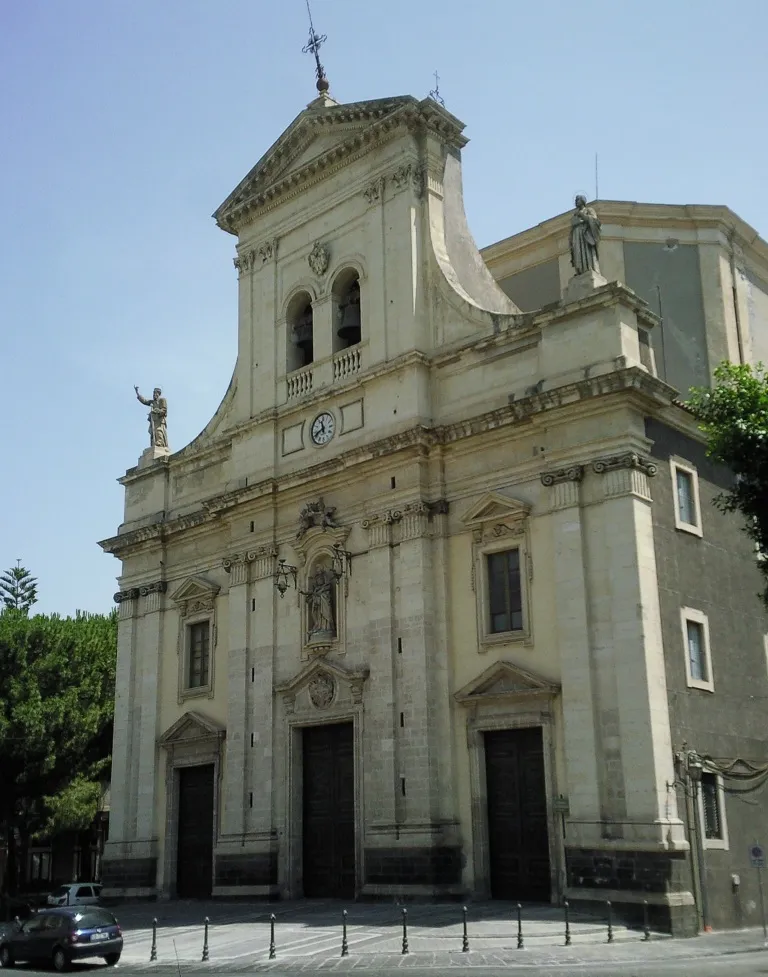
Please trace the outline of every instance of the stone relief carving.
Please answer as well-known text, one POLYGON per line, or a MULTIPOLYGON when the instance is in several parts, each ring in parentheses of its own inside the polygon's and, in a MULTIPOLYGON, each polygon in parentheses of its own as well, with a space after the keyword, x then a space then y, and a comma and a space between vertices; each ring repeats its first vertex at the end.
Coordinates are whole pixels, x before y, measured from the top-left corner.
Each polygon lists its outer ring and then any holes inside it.
POLYGON ((240 252, 233 260, 234 265, 241 275, 251 270, 258 264, 263 265, 275 256, 277 248, 277 238, 256 247, 240 252))
POLYGON ((339 528, 335 520, 336 507, 327 507, 321 497, 316 501, 307 503, 302 507, 299 517, 299 526, 295 538, 299 540, 312 528, 318 527, 324 530, 328 528, 339 528))
POLYGON ((556 484, 569 481, 578 482, 582 480, 584 475, 584 465, 575 465, 551 472, 546 472, 541 474, 541 481, 544 486, 550 487, 556 484))
POLYGON ((311 251, 307 258, 308 263, 311 270, 314 274, 320 277, 324 275, 328 268, 330 260, 330 251, 328 247, 316 241, 311 251))
POLYGON ((148 417, 150 441, 150 447, 168 448, 167 421, 167 400, 162 395, 161 388, 154 388, 152 399, 144 398, 139 391, 138 386, 134 386, 136 396, 140 403, 150 408, 148 417))
POLYGON ((310 700, 317 709, 324 709, 329 707, 333 701, 336 689, 336 684, 332 675, 326 672, 320 671, 310 681, 308 685, 308 691, 310 700))
POLYGON ((571 262, 576 275, 591 271, 600 274, 598 254, 601 231, 601 223, 594 208, 588 207, 586 199, 583 195, 578 195, 575 199, 576 210, 572 216, 569 239, 571 262))
POLYGON ((363 194, 369 204, 379 201, 383 195, 385 184, 385 178, 382 176, 370 184, 363 192, 363 194))
POLYGON ((424 172, 422 168, 413 164, 409 163, 401 166, 392 173, 392 179, 398 190, 404 189, 410 184, 417 196, 421 196, 423 192, 425 183, 424 172))
POLYGON ((657 472, 657 466, 648 460, 643 458, 636 452, 628 452, 622 454, 592 461, 592 468, 595 473, 602 474, 620 469, 637 469, 652 478, 657 472))
POLYGON ((118 604, 155 593, 161 594, 166 592, 168 584, 164 581, 158 581, 153 583, 120 591, 113 595, 113 600, 118 604))

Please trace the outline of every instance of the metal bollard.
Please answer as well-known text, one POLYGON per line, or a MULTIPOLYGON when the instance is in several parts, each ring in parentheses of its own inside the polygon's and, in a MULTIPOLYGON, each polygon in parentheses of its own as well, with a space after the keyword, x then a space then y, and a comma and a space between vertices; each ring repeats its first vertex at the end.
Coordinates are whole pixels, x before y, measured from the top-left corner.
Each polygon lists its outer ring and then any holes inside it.
POLYGON ((607 942, 610 943, 614 942, 613 928, 612 921, 613 923, 612 914, 612 905, 610 901, 607 901, 606 905, 607 907, 607 915, 608 935, 607 942))
POLYGON ((643 930, 644 934, 643 938, 645 942, 650 940, 649 913, 648 900, 643 900, 643 930))
POLYGON ((270 936, 269 955, 269 959, 275 959, 276 955, 275 950, 275 915, 274 913, 270 915, 270 936))
POLYGON ((150 956, 150 962, 155 962, 157 959, 157 918, 153 918, 152 933, 152 942, 150 956))
POLYGON ((205 916, 204 927, 204 939, 202 955, 202 962, 207 962, 209 959, 208 932, 209 928, 209 918, 205 916))
POLYGON ((517 903, 516 911, 517 911, 517 949, 523 949, 524 947, 522 928, 522 908, 520 903, 517 903))
POLYGON ((402 946, 401 954, 404 955, 409 953, 407 930, 407 911, 404 907, 402 910, 402 923, 403 927, 402 946))
POLYGON ((469 948, 467 928, 467 907, 463 905, 463 927, 462 948, 462 952, 468 952, 469 948))
POLYGON ((347 910, 342 910, 342 937, 341 956, 343 957, 348 956, 349 951, 347 937, 347 910))
POLYGON ((569 902, 566 900, 564 904, 565 932, 565 946, 571 946, 570 918, 569 915, 569 902))

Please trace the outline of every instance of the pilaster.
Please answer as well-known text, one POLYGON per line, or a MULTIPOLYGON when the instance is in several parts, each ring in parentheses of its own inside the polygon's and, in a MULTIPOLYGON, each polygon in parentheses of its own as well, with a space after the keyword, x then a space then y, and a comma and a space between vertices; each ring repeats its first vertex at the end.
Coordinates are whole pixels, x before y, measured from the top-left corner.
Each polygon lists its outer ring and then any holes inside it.
POLYGON ((137 699, 140 705, 140 717, 138 733, 138 759, 137 782, 136 839, 142 841, 157 837, 155 822, 155 804, 157 784, 157 759, 158 713, 161 690, 159 661, 162 639, 165 582, 161 581, 139 589, 143 598, 143 613, 139 620, 139 638, 137 648, 138 664, 137 699))
POLYGON ((136 700, 134 685, 135 671, 136 618, 138 591, 135 597, 118 593, 114 598, 118 604, 118 620, 116 682, 112 763, 111 803, 109 839, 111 843, 122 843, 132 837, 130 806, 135 796, 132 786, 130 772, 134 733, 132 717, 132 705, 136 700))

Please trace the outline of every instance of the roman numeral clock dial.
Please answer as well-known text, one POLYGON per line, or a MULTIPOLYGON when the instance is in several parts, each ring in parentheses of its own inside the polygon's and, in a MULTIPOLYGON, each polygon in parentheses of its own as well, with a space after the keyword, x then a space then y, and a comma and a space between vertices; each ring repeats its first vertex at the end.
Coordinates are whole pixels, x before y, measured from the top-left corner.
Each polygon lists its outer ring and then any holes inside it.
POLYGON ((333 416, 330 412, 322 412, 314 418, 311 425, 310 432, 311 440, 315 445, 322 446, 330 442, 335 432, 335 420, 333 416))

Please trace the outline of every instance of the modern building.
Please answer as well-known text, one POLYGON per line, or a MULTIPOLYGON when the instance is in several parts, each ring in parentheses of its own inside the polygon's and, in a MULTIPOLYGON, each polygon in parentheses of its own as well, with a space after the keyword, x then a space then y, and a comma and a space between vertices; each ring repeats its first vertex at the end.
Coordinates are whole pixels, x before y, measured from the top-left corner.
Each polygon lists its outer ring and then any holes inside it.
POLYGON ((447 897, 613 903, 628 914, 648 901, 655 920, 679 932, 758 919, 747 850, 761 811, 724 792, 735 774, 750 788, 768 758, 766 625, 754 555, 736 517, 722 515, 710 503, 729 475, 707 461, 699 432, 675 390, 707 380, 720 358, 753 357, 768 340, 768 245, 727 209, 600 202, 602 272, 570 277, 566 214, 478 253, 464 215, 461 177, 462 123, 435 101, 401 97, 341 105, 321 91, 214 213, 219 227, 235 236, 239 294, 238 357, 229 390, 204 432, 179 452, 154 444, 124 476, 125 518, 116 535, 100 544, 122 561, 110 834, 102 864, 105 893, 112 896, 447 897))

